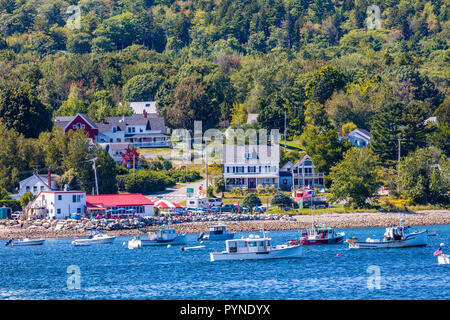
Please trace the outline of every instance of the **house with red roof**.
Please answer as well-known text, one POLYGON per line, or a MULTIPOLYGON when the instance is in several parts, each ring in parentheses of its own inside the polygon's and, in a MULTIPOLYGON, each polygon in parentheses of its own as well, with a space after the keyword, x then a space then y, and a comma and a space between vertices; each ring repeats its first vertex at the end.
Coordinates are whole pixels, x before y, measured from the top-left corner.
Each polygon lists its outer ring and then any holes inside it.
POLYGON ((110 218, 122 218, 139 217, 154 216, 154 202, 141 194, 106 194, 104 195, 86 195, 86 215, 89 217, 96 217, 98 216, 110 218))

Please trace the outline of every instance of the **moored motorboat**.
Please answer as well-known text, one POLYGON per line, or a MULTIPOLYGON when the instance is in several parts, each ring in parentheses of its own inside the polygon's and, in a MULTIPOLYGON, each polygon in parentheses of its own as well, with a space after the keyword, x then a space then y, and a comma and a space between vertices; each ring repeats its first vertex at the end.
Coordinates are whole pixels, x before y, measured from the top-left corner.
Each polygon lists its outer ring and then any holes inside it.
MULTIPOLYGON (((418 231, 414 232, 410 231, 410 227, 401 225, 399 226, 394 226, 386 228, 386 230, 383 239, 377 239, 367 238, 366 241, 356 241, 348 242, 350 249, 358 249, 381 248, 399 248, 410 247, 425 246, 427 245, 428 231, 426 230, 418 231)), ((400 221, 403 222, 403 219, 400 221)))
POLYGON ((149 231, 146 238, 143 238, 138 235, 133 238, 132 240, 128 241, 128 249, 135 249, 147 246, 153 246, 176 245, 182 245, 186 244, 186 234, 177 234, 176 229, 167 229, 164 227, 153 231, 149 231))
POLYGON ((71 243, 75 246, 85 246, 99 244, 109 244, 113 243, 113 242, 116 237, 114 236, 109 236, 102 231, 103 230, 93 229, 90 234, 88 238, 77 238, 71 243))
POLYGON ((214 225, 209 227, 209 233, 207 234, 201 233, 197 240, 199 241, 204 240, 212 240, 210 241, 217 240, 226 240, 233 239, 234 237, 234 233, 229 233, 227 230, 227 226, 222 224, 218 225, 214 225))
POLYGON ((29 246, 42 245, 45 241, 45 239, 32 239, 26 238, 22 239, 18 239, 10 238, 5 245, 6 246, 10 245, 13 246, 29 246))
POLYGON ((291 258, 301 258, 303 255, 303 247, 300 245, 280 245, 272 246, 271 242, 271 238, 263 236, 262 238, 256 235, 250 235, 250 237, 238 239, 226 240, 226 249, 221 252, 210 252, 210 261, 233 260, 253 260, 268 259, 291 258))
POLYGON ((300 238, 293 240, 288 240, 289 244, 294 245, 308 245, 329 244, 333 244, 342 243, 346 234, 343 232, 338 233, 332 228, 326 227, 324 224, 319 226, 314 226, 313 228, 300 231, 300 238))

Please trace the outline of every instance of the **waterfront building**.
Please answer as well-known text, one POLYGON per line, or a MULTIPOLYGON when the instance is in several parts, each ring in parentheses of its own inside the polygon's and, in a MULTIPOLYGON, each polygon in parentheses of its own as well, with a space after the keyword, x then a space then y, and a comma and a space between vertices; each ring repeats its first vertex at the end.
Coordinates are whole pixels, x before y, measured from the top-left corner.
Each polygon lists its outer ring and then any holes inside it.
POLYGON ((279 144, 272 145, 224 145, 223 149, 224 179, 226 188, 231 189, 237 187, 246 187, 251 190, 256 189, 258 185, 269 186, 273 186, 278 187, 279 183, 279 144))
POLYGON ((154 216, 154 202, 141 194, 108 194, 104 195, 86 195, 86 217, 93 217, 100 216, 110 218, 142 217, 154 216))
POLYGON ((25 211, 28 216, 33 216, 37 218, 44 218, 65 219, 75 214, 82 215, 84 214, 86 203, 86 192, 82 191, 41 191, 36 198, 27 205, 25 211))

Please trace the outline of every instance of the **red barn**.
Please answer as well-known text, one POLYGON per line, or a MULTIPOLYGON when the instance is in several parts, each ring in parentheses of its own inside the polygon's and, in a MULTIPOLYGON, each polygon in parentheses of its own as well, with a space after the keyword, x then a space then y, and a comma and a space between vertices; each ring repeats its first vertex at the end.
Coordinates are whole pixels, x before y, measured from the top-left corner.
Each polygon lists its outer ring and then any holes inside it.
POLYGON ((95 123, 90 120, 88 116, 84 114, 79 113, 75 116, 67 116, 69 117, 62 116, 56 117, 54 123, 64 130, 66 133, 70 130, 74 130, 83 129, 87 132, 90 138, 94 140, 98 136, 99 132, 98 128, 95 123))

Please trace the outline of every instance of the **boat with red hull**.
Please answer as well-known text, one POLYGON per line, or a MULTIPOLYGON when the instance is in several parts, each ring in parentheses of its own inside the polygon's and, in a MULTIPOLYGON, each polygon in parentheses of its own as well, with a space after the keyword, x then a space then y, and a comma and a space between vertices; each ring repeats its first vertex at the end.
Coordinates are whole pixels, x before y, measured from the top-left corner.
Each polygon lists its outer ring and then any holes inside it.
POLYGON ((300 231, 300 238, 293 240, 288 240, 290 245, 310 245, 331 244, 335 244, 342 243, 345 237, 345 233, 341 232, 342 233, 338 233, 332 228, 328 228, 324 225, 319 226, 314 226, 313 228, 300 231))

